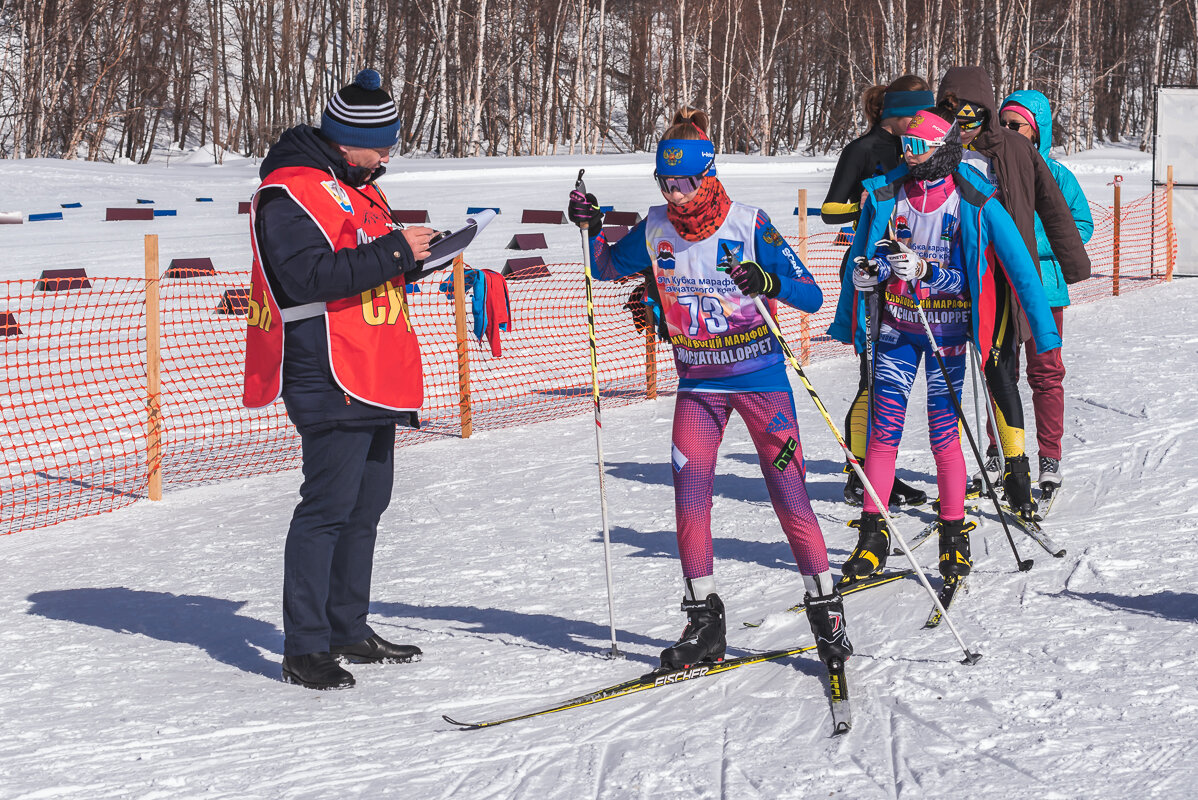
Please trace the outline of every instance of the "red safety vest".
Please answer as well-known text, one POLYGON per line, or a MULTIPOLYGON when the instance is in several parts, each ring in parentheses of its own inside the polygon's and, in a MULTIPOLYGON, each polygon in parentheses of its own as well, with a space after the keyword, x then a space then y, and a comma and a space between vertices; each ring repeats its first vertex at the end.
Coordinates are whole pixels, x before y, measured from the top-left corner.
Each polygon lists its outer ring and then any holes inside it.
MULTIPOLYGON (((389 206, 381 191, 372 184, 356 192, 329 174, 310 167, 284 167, 269 173, 254 195, 250 216, 253 259, 247 330, 243 404, 252 408, 267 406, 281 394, 284 345, 284 314, 280 309, 262 267, 255 226, 258 204, 263 188, 282 188, 322 229, 333 251, 365 243, 391 232, 389 206)), ((358 295, 327 303, 324 310, 333 378, 346 394, 366 403, 393 410, 419 410, 423 397, 422 369, 418 340, 411 325, 402 276, 358 295)))

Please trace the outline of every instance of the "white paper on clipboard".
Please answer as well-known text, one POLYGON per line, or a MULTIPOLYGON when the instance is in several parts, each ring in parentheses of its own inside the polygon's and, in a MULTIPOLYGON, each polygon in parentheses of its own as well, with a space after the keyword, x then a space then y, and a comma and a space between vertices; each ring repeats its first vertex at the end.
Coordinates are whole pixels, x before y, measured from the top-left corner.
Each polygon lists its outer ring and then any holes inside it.
POLYGON ((484 209, 468 218, 466 224, 462 227, 441 238, 430 246, 430 256, 423 261, 419 271, 425 273, 434 270, 450 262, 470 245, 479 233, 496 217, 494 209, 484 209))

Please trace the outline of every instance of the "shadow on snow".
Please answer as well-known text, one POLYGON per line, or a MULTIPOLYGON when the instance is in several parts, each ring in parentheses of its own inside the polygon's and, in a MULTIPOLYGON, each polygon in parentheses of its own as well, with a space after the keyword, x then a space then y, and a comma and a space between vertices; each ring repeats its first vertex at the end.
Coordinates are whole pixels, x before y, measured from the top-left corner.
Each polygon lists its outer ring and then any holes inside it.
POLYGON ((1174 621, 1185 622, 1198 622, 1198 594, 1164 591, 1149 595, 1127 596, 1108 593, 1082 593, 1065 590, 1060 595, 1086 601, 1113 610, 1123 610, 1174 621))
MULTIPOLYGON (((397 602, 371 601, 371 614, 396 618, 451 621, 469 626, 469 633, 485 638, 500 636, 511 636, 552 649, 576 653, 582 651, 605 651, 610 647, 611 631, 609 625, 546 614, 520 612, 503 609, 466 606, 421 606, 397 602)), ((658 651, 674 643, 617 628, 617 643, 622 649, 631 644, 641 645, 658 651)), ((655 668, 658 664, 657 654, 632 653, 624 651, 628 660, 644 662, 655 668)))
POLYGON ((200 648, 215 660, 247 672, 277 679, 280 671, 279 662, 265 659, 258 647, 273 653, 282 653, 283 634, 275 625, 237 613, 248 601, 229 600, 200 595, 179 595, 163 592, 135 590, 123 587, 93 587, 36 592, 26 598, 33 604, 28 613, 51 619, 73 622, 122 633, 140 634, 163 641, 190 645, 200 648))

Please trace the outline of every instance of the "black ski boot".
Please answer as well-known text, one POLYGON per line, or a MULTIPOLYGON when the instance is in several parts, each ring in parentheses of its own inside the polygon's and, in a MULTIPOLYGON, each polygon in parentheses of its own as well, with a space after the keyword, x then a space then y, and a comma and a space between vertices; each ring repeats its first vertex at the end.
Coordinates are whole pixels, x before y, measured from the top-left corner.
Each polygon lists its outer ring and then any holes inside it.
POLYGON ((845 470, 848 474, 848 476, 844 490, 844 500, 850 505, 859 507, 863 505, 865 493, 863 485, 855 470, 850 466, 846 466, 845 470))
POLYGON ((724 657, 726 648, 726 635, 724 606, 717 594, 712 593, 704 600, 688 600, 684 598, 681 606, 688 616, 688 621, 679 640, 660 654, 661 669, 666 670, 684 669, 698 663, 722 661, 724 657))
POLYGON ((951 521, 939 519, 939 571, 945 580, 952 578, 963 578, 971 572, 972 564, 968 534, 977 527, 975 521, 957 520, 951 521))
POLYGON ((859 529, 859 538, 856 548, 842 567, 841 584, 850 583, 882 571, 890 551, 889 534, 887 524, 880 513, 864 512, 860 519, 849 524, 859 529))
POLYGON ((1025 455, 1006 458, 1003 483, 1007 503, 1011 509, 1025 519, 1032 519, 1036 510, 1036 505, 1031 493, 1031 483, 1029 458, 1025 455))
MULTIPOLYGON (((888 501, 888 506, 918 506, 927 502, 927 495, 924 491, 914 488, 896 477, 894 481, 888 501)), ((844 491, 845 503, 859 507, 863 505, 866 493, 863 484, 855 471, 850 467, 846 467, 848 477, 844 491)))
POLYGON ((926 492, 912 487, 896 477, 893 484, 889 500, 889 504, 893 506, 917 506, 925 504, 928 498, 926 492))
POLYGON ((853 653, 853 647, 848 637, 844 616, 842 595, 835 588, 830 595, 813 597, 809 594, 804 594, 804 604, 810 627, 815 638, 819 657, 829 668, 835 663, 843 665, 853 653))

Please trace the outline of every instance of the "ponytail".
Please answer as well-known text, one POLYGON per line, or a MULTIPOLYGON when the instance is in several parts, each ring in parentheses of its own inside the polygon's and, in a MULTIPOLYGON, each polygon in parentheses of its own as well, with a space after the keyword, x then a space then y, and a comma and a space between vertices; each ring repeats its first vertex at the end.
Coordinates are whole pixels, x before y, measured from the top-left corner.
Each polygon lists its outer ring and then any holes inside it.
POLYGON ((884 97, 887 87, 883 85, 874 85, 865 90, 861 99, 862 107, 868 126, 872 127, 878 124, 882 118, 884 97))
POLYGON ((673 139, 705 140, 709 138, 708 134, 710 119, 706 112, 684 105, 675 112, 671 124, 662 136, 662 140, 673 139))

